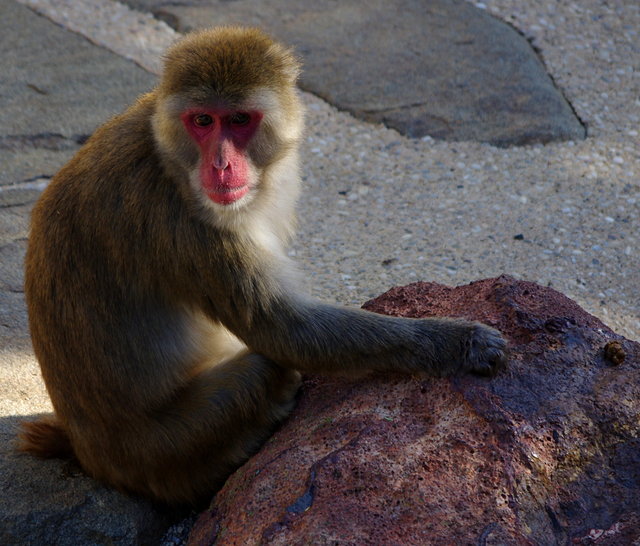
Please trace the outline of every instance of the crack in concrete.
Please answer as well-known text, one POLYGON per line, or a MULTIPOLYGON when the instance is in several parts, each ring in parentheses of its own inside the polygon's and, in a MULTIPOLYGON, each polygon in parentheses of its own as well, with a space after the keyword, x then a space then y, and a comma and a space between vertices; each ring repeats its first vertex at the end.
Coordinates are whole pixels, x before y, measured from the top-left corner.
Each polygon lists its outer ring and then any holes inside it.
POLYGON ((365 114, 369 114, 382 113, 394 110, 404 110, 416 107, 426 106, 427 102, 422 101, 413 103, 397 105, 387 105, 374 108, 358 109, 357 111, 365 114))
POLYGON ((44 190, 51 180, 52 175, 43 174, 8 185, 0 185, 0 209, 9 209, 13 207, 20 206, 34 202, 40 193, 44 190))
POLYGON ((14 183, 10 185, 0 186, 0 192, 3 192, 19 190, 29 190, 33 189, 42 190, 48 184, 52 177, 52 175, 41 174, 36 176, 14 183))
POLYGON ((90 135, 85 135, 81 134, 77 135, 67 136, 57 133, 47 132, 29 135, 9 135, 0 137, 0 150, 19 151, 24 151, 30 149, 42 149, 56 151, 60 151, 74 149, 86 142, 90 135))
POLYGON ((533 37, 527 35, 508 20, 492 15, 494 17, 509 27, 523 38, 529 45, 543 67, 545 72, 551 81, 553 86, 567 104, 578 122, 582 127, 584 131, 584 136, 585 140, 589 136, 587 123, 579 116, 577 111, 562 87, 557 83, 556 79, 548 67, 541 49, 535 43, 533 37))

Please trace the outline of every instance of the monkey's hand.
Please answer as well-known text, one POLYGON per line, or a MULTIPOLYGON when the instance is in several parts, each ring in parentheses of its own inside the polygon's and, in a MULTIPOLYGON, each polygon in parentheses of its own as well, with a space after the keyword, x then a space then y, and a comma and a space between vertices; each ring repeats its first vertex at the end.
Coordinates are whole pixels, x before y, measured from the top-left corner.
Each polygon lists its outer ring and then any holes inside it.
POLYGON ((437 376, 447 376, 452 374, 469 372, 487 376, 492 376, 507 365, 507 348, 505 340, 499 331, 479 322, 454 319, 429 318, 417 321, 420 339, 417 348, 423 355, 415 355, 420 358, 423 370, 437 376))
POLYGON ((413 372, 423 372, 437 376, 449 376, 457 373, 472 372, 484 375, 493 375, 506 364, 506 342, 497 330, 475 321, 435 317, 422 319, 386 316, 362 310, 352 309, 304 300, 282 299, 277 302, 279 308, 253 322, 253 328, 240 337, 253 351, 265 355, 272 361, 286 368, 310 372, 343 372, 368 370, 413 372))
POLYGON ((470 332, 466 346, 466 352, 462 366, 463 370, 487 376, 492 376, 505 367, 507 363, 507 349, 506 342, 501 333, 497 330, 481 323, 476 322, 470 324, 470 332))
POLYGON ((274 365, 277 370, 278 379, 270 390, 270 395, 275 407, 279 408, 284 415, 288 415, 295 405, 296 401, 296 395, 301 384, 301 375, 298 371, 284 368, 274 365))

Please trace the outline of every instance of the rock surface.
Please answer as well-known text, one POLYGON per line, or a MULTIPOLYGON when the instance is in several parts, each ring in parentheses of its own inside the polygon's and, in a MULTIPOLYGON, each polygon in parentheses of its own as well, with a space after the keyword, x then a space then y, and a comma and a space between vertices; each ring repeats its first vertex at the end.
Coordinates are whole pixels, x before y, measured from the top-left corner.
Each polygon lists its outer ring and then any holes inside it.
POLYGON ((410 137, 430 136, 448 140, 476 140, 502 146, 543 143, 555 140, 579 140, 585 138, 585 130, 562 95, 557 89, 529 43, 514 29, 464 0, 396 0, 392 1, 318 0, 312 3, 293 3, 288 0, 267 0, 260 3, 260 10, 251 0, 188 0, 177 3, 169 0, 127 0, 130 6, 153 13, 180 30, 225 24, 258 25, 295 47, 305 61, 301 86, 338 107, 368 121, 383 123, 410 137))
POLYGON ((41 461, 13 452, 13 434, 6 432, 18 427, 19 418, 9 417, 0 419, 0 472, 1 478, 0 513, 0 545, 34 545, 68 546, 109 544, 123 546, 134 544, 156 544, 165 531, 178 516, 174 513, 160 510, 147 501, 122 494, 101 485, 84 474, 76 464, 57 460, 41 461))
POLYGON ((373 311, 413 317, 448 315, 478 319, 500 328, 510 340, 511 355, 509 369, 492 380, 470 376, 448 379, 416 378, 377 374, 365 380, 306 378, 296 412, 256 456, 231 477, 192 530, 190 544, 372 544, 631 544, 640 534, 640 344, 623 339, 559 292, 531 283, 502 277, 455 288, 422 282, 392 290, 364 306, 373 311))

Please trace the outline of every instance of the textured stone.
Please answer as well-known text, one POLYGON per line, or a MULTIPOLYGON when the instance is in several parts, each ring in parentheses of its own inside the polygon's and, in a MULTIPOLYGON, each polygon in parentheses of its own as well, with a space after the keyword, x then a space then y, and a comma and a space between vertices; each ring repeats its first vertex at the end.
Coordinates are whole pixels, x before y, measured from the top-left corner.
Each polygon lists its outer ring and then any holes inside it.
POLYGON ((101 485, 89 478, 74 463, 57 461, 41 461, 25 455, 19 455, 13 452, 13 433, 8 433, 18 426, 18 417, 2 417, 0 421, 0 471, 2 475, 2 494, 0 498, 0 544, 7 545, 21 544, 67 546, 109 544, 125 546, 133 544, 155 544, 177 515, 168 512, 161 512, 149 502, 122 494, 101 485))
POLYGON ((456 288, 421 282, 393 290, 364 305, 368 309, 389 314, 420 317, 440 314, 480 319, 501 329, 510 341, 511 355, 509 369, 492 380, 470 376, 442 379, 374 375, 366 379, 306 378, 296 412, 254 458, 233 475, 195 526, 190 537, 190 545, 226 544, 564 544, 569 543, 630 544, 640 536, 640 344, 623 339, 559 292, 504 276, 456 288), (605 346, 616 341, 626 358, 617 366, 605 359, 605 346))
POLYGON ((129 4, 139 9, 151 11, 180 30, 223 24, 251 24, 261 26, 287 43, 293 44, 305 61, 301 86, 340 108, 366 120, 383 123, 410 137, 430 136, 448 140, 478 140, 501 146, 584 139, 585 130, 562 95, 557 89, 529 43, 514 29, 464 0, 378 0, 363 2, 356 0, 320 0, 310 3, 293 3, 287 0, 264 0, 258 8, 251 0, 188 0, 177 3, 169 0, 128 0, 129 4))

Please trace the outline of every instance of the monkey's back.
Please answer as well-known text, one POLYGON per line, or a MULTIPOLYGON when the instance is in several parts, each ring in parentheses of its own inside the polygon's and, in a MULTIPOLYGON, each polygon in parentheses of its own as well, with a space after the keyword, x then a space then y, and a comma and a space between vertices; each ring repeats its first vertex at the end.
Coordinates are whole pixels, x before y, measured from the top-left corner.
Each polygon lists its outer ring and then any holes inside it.
POLYGON ((157 286, 157 278, 163 272, 148 266, 171 236, 166 233, 149 233, 150 223, 140 205, 165 200, 174 201, 177 196, 167 197, 168 185, 164 183, 149 124, 154 97, 149 93, 124 113, 100 127, 72 160, 59 171, 34 207, 25 265, 25 291, 33 346, 56 412, 71 432, 85 420, 112 422, 129 414, 145 402, 145 385, 153 379, 156 388, 176 382, 169 362, 158 361, 157 355, 180 351, 181 317, 165 308, 157 286), (163 339, 168 346, 157 350, 157 339, 163 339))

